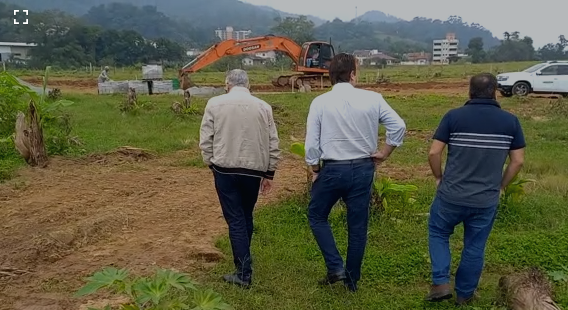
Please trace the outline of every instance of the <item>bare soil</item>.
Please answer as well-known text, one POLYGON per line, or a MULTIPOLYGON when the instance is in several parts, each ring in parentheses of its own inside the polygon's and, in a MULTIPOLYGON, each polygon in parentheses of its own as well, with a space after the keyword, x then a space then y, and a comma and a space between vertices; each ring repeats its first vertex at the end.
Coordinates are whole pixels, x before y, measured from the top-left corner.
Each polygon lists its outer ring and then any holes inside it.
MULTIPOLYGON (((105 266, 113 265, 130 268, 136 272, 149 272, 155 266, 187 271, 208 267, 224 257, 214 245, 215 239, 224 233, 226 229, 209 169, 192 167, 180 167, 175 164, 186 153, 180 153, 172 158, 151 158, 112 153, 73 160, 59 158, 53 159, 47 169, 22 168, 20 177, 0 185, 0 236, 0 301, 0 309, 32 310, 63 309, 78 309, 80 302, 69 297, 83 284, 82 279, 105 266)), ((274 192, 260 199, 259 207, 303 188, 297 177, 305 175, 301 160, 286 156, 278 173, 274 192)))

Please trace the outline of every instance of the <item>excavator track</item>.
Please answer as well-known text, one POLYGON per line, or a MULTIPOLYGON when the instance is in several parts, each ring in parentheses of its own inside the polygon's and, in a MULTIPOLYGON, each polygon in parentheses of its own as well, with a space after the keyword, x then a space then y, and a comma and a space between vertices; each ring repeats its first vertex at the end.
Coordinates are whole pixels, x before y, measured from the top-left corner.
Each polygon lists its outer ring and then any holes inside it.
POLYGON ((300 89, 304 85, 309 85, 311 89, 324 88, 331 87, 331 82, 329 76, 318 74, 297 74, 295 75, 286 75, 277 77, 272 80, 272 84, 277 87, 282 88, 289 88, 300 89))

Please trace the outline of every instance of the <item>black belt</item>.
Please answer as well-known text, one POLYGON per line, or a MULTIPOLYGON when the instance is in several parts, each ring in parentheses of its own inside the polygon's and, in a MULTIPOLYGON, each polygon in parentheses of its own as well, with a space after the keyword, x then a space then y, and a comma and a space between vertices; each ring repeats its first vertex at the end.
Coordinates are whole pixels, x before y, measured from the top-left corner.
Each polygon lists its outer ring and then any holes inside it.
POLYGON ((350 160, 323 160, 323 165, 328 165, 333 164, 331 165, 338 164, 356 164, 372 162, 374 160, 373 159, 369 157, 367 158, 362 158, 350 160))

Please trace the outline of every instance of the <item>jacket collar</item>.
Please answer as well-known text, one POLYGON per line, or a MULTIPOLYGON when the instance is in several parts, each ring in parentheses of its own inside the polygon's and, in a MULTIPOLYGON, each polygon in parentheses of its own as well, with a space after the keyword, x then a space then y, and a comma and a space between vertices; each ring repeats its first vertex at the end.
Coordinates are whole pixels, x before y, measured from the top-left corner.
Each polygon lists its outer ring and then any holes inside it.
POLYGON ((464 104, 467 105, 489 105, 501 108, 500 104, 495 100, 491 99, 470 99, 464 104))
POLYGON ((249 93, 250 95, 250 90, 248 88, 239 86, 233 86, 229 92, 230 93, 249 93))

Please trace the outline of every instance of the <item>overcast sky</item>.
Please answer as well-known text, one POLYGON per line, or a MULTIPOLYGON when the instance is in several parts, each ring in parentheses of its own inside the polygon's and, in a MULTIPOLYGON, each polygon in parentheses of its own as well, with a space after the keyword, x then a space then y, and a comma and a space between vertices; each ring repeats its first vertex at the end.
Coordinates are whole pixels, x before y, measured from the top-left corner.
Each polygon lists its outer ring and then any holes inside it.
POLYGON ((461 16, 464 22, 480 24, 492 32, 495 37, 502 38, 504 31, 519 31, 522 36, 526 35, 532 37, 537 48, 551 42, 557 43, 559 34, 568 35, 568 0, 540 0, 536 2, 512 0, 478 0, 470 1, 430 0, 426 1, 414 0, 396 0, 388 1, 366 0, 306 0, 242 0, 246 2, 258 5, 266 5, 285 12, 314 15, 326 19, 331 19, 338 17, 343 20, 350 20, 354 18, 356 13, 355 6, 359 15, 371 10, 376 10, 408 20, 417 16, 445 20, 452 15, 461 16))

